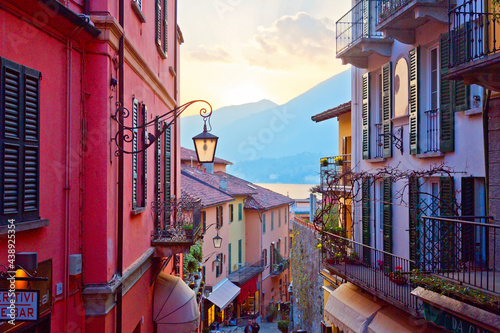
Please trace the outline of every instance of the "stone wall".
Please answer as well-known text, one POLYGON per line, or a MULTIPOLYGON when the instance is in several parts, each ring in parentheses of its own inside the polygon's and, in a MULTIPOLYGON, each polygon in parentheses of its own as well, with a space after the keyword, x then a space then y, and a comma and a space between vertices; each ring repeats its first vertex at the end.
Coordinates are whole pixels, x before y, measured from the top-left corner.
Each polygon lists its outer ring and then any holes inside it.
POLYGON ((293 321, 292 330, 303 329, 310 333, 322 332, 320 323, 323 319, 323 293, 322 289, 323 281, 319 274, 320 264, 320 251, 316 248, 317 242, 316 232, 311 228, 297 221, 293 221, 293 236, 291 260, 291 270, 293 285, 292 316, 293 321))

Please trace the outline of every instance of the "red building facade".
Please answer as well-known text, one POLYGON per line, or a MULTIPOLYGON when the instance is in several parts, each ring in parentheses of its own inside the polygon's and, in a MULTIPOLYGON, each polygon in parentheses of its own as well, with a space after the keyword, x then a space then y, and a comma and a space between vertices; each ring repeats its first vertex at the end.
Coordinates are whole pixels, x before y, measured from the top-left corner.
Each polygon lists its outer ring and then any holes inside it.
POLYGON ((30 327, 31 331, 76 332, 161 332, 166 331, 153 307, 155 280, 159 273, 182 275, 182 256, 175 255, 187 251, 199 234, 199 228, 175 241, 166 230, 175 226, 176 221, 168 209, 158 209, 180 199, 180 152, 178 127, 175 123, 144 153, 116 154, 120 138, 119 132, 120 105, 124 106, 124 125, 137 127, 152 121, 146 132, 137 129, 134 140, 123 147, 130 152, 140 150, 164 123, 170 124, 172 116, 154 123, 155 119, 178 106, 178 55, 182 37, 176 21, 177 4, 175 0, 139 1, 108 0, 90 1, 66 1, 44 0, 10 1, 0 0, 1 128, 1 186, 3 194, 0 204, 0 263, 10 270, 8 252, 9 224, 15 225, 15 250, 19 262, 28 257, 25 252, 35 252, 37 267, 24 267, 25 274, 47 279, 32 279, 28 283, 16 282, 20 287, 40 291, 39 321, 16 321, 16 326, 1 321, 0 331, 13 331, 30 327), (81 266, 81 273, 72 271, 81 266))

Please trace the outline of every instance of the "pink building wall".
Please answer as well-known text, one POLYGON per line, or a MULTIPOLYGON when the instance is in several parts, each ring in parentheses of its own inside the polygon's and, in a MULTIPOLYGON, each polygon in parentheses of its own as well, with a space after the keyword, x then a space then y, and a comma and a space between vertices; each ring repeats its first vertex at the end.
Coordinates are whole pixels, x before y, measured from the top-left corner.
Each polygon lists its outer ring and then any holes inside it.
MULTIPOLYGON (((40 83, 40 217, 48 220, 50 225, 16 233, 16 252, 38 252, 38 262, 52 258, 52 283, 51 288, 54 304, 51 310, 51 325, 54 332, 86 331, 93 332, 113 332, 115 328, 115 307, 103 316, 90 316, 82 301, 82 290, 87 284, 106 285, 112 280, 117 268, 117 202, 118 160, 114 155, 116 147, 109 142, 117 130, 117 123, 110 118, 118 99, 117 88, 110 86, 111 78, 118 79, 117 63, 118 53, 113 34, 120 29, 117 23, 118 0, 90 1, 90 17, 102 34, 96 39, 82 30, 71 40, 56 27, 37 23, 32 24, 33 17, 14 4, 0 8, 0 56, 43 73, 40 83), (65 271, 68 254, 83 254, 83 272, 80 278, 68 277, 65 271), (56 283, 63 283, 64 294, 56 296, 56 283)), ((131 111, 132 95, 148 106, 148 121, 174 108, 180 94, 175 90, 179 75, 178 59, 174 56, 179 46, 175 19, 176 1, 169 1, 168 15, 169 29, 167 59, 162 59, 156 48, 154 37, 154 2, 142 2, 146 23, 140 23, 129 2, 125 1, 126 50, 125 55, 125 106, 131 111), (149 71, 155 73, 163 88, 161 92, 148 75, 149 71)), ((125 271, 151 249, 150 236, 153 229, 151 206, 154 196, 154 146, 148 150, 148 182, 146 210, 138 215, 131 215, 131 155, 125 155, 124 216, 124 240, 123 265, 125 271)), ((123 307, 123 331, 130 333, 144 316, 143 331, 152 332, 152 291, 150 281, 155 265, 148 264, 146 271, 124 296, 123 307)), ((172 142, 172 163, 177 166, 173 179, 172 192, 180 198, 180 185, 174 185, 180 177, 179 159, 180 141, 178 131, 174 131, 172 142)), ((60 18, 60 13, 50 12, 40 1, 28 0, 22 6, 32 6, 51 19, 49 25, 60 18)), ((84 12, 84 0, 62 2, 77 14, 84 12)), ((0 264, 7 262, 7 251, 0 251, 0 264)), ((5 235, 0 235, 0 249, 7 248, 5 235)), ((172 272, 172 262, 165 271, 172 272)))

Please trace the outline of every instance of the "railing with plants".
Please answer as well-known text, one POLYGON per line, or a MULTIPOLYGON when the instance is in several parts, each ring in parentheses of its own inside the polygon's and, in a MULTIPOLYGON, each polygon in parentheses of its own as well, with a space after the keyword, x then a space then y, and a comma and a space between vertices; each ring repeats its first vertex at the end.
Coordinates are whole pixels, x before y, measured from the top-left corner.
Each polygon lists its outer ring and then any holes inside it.
POLYGON ((169 203, 154 201, 151 208, 153 219, 160 222, 155 222, 155 228, 152 234, 152 241, 153 245, 159 245, 167 243, 193 243, 198 239, 201 234, 201 200, 193 198, 187 195, 183 195, 180 199, 172 199, 169 203), (168 219, 161 218, 161 214, 171 217, 168 219), (169 221, 164 224, 160 221, 169 221), (156 219, 158 215, 160 218, 156 219))
MULTIPOLYGON (((347 173, 351 167, 351 154, 345 154, 341 155, 328 157, 324 157, 320 159, 320 176, 321 184, 327 181, 326 180, 325 176, 332 173, 339 174, 347 173)), ((348 179, 343 179, 338 185, 348 185, 348 179)))
POLYGON ((421 251, 417 258, 417 266, 423 272, 428 272, 441 277, 490 292, 500 293, 500 254, 496 254, 500 251, 500 225, 488 224, 490 217, 473 217, 423 217, 420 229, 420 247, 421 251))
POLYGON ((429 110, 425 112, 426 124, 427 131, 426 136, 426 153, 434 152, 438 152, 440 148, 440 124, 439 109, 435 109, 433 110, 429 110))
POLYGON ((342 236, 346 234, 342 229, 338 229, 333 233, 324 231, 322 234, 322 242, 320 247, 322 251, 322 260, 325 267, 331 270, 336 274, 344 277, 350 281, 374 293, 385 300, 405 309, 409 312, 415 314, 419 314, 419 309, 417 303, 417 298, 411 294, 412 289, 409 283, 409 277, 413 263, 412 261, 378 249, 354 241, 342 236))
POLYGON ((449 31, 449 37, 450 67, 454 67, 483 57, 500 51, 500 2, 497 0, 488 1, 480 0, 466 0, 449 11, 449 17, 450 24, 449 31))
POLYGON ((280 274, 284 271, 289 267, 289 260, 287 259, 283 259, 283 257, 280 261, 273 264, 271 270, 271 274, 272 276, 276 276, 280 274))
POLYGON ((336 49, 338 54, 345 50, 358 40, 362 38, 383 38, 383 33, 375 31, 375 27, 378 23, 379 18, 378 14, 380 9, 378 5, 378 0, 361 0, 354 5, 351 10, 339 19, 336 23, 336 49))

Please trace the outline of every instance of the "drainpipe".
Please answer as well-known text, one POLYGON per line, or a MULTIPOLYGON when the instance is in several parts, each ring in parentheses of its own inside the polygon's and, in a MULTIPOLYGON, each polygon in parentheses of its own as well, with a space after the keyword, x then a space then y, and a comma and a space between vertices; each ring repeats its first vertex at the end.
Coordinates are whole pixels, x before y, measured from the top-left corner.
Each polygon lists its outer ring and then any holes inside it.
POLYGON ((490 170, 489 159, 489 118, 488 113, 491 94, 491 90, 487 90, 484 94, 483 99, 484 100, 482 117, 483 123, 483 141, 484 153, 485 175, 485 216, 489 216, 489 183, 490 179, 489 174, 490 176, 489 168, 490 170))
MULTIPOLYGON (((121 279, 123 274, 123 238, 124 208, 124 153, 120 153, 118 157, 118 194, 117 198, 118 202, 117 227, 117 258, 116 269, 118 277, 121 279)), ((124 41, 125 37, 124 16, 124 0, 119 0, 119 25, 123 28, 123 33, 119 41, 119 81, 118 79, 119 100, 120 106, 124 108, 124 41)), ((117 289, 116 302, 116 333, 122 333, 122 286, 121 281, 117 289)), ((118 138, 120 147, 124 145, 123 130, 123 112, 118 112, 119 122, 119 130, 120 134, 118 138)))
MULTIPOLYGON (((177 27, 177 0, 176 0, 174 6, 175 4, 175 17, 174 24, 175 22, 174 37, 175 42, 174 45, 174 70, 175 74, 174 83, 174 91, 175 107, 179 106, 178 95, 178 39, 177 34, 178 36, 177 27)), ((173 162, 174 170, 174 195, 177 199, 178 184, 177 175, 178 171, 177 158, 177 145, 179 124, 180 118, 177 118, 177 110, 174 115, 174 157, 174 164, 173 162)))

